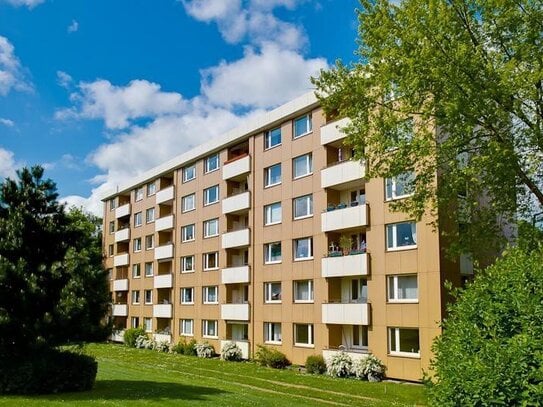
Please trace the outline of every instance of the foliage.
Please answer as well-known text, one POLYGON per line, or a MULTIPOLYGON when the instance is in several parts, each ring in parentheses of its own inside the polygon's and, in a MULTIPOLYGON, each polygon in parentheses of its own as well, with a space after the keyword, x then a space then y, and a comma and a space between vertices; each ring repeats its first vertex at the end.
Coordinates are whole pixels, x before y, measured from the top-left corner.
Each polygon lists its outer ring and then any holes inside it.
POLYGON ((146 335, 139 335, 135 340, 134 347, 138 349, 150 349, 148 350, 154 349, 155 345, 155 341, 150 338, 145 334, 146 335))
POLYGON ((322 355, 311 355, 306 358, 305 366, 307 373, 316 374, 322 374, 326 372, 326 364, 324 359, 322 355))
POLYGON ((329 375, 337 377, 347 377, 352 374, 352 369, 353 363, 351 358, 348 354, 343 351, 339 351, 330 357, 327 363, 327 371, 329 375))
POLYGON ((419 220, 429 207, 434 214, 442 207, 454 223, 470 224, 458 237, 456 232, 450 237, 457 249, 477 253, 484 249, 490 256, 501 243, 495 236, 499 230, 496 220, 498 215, 505 221, 516 213, 528 214, 532 210, 541 211, 543 204, 543 64, 540 39, 543 10, 540 3, 526 0, 490 0, 418 1, 362 0, 359 12, 358 62, 348 68, 339 62, 333 70, 321 72, 320 78, 312 79, 328 118, 348 117, 353 121, 344 130, 357 158, 368 161, 368 177, 391 177, 414 170, 417 175, 411 186, 413 197, 393 202, 393 207, 408 212, 419 220), (492 204, 482 205, 480 198, 489 199, 492 204), (457 203, 459 193, 467 197, 457 203))
POLYGON ((167 341, 154 341, 153 345, 153 349, 159 352, 170 353, 170 343, 167 341))
POLYGON ((77 353, 48 349, 42 351, 38 354, 29 354, 22 357, 12 358, 5 358, 0 369, 0 394, 39 394, 90 390, 93 386, 97 371, 97 363, 93 357, 77 353))
POLYGON ((376 357, 372 354, 369 354, 367 357, 359 359, 353 363, 352 373, 358 378, 372 381, 379 381, 383 378, 386 368, 383 364, 381 360, 376 357))
POLYGON ((436 357, 431 366, 431 379, 429 383, 430 398, 433 404, 441 406, 468 405, 537 405, 536 400, 543 401, 543 375, 543 299, 543 247, 528 253, 520 248, 509 249, 494 265, 479 273, 473 282, 465 289, 456 291, 457 302, 449 307, 449 317, 443 322, 443 334, 435 340, 433 350, 436 357))
POLYGON ((235 343, 231 341, 231 342, 226 343, 223 347, 221 351, 221 359, 229 361, 238 361, 242 360, 242 351, 239 346, 235 343))
POLYGON ((184 338, 183 341, 179 341, 172 349, 172 352, 189 356, 197 356, 196 349, 196 345, 197 343, 195 339, 191 339, 188 343, 184 338))
POLYGON ((215 354, 214 347, 206 341, 195 345, 196 355, 201 358, 212 358, 215 354))
POLYGON ((258 364, 269 367, 278 369, 282 369, 290 365, 291 363, 283 353, 275 349, 270 348, 262 345, 257 345, 258 350, 255 354, 255 359, 258 364))
POLYGON ((146 337, 147 337, 147 335, 143 327, 139 327, 137 328, 130 328, 125 330, 124 333, 123 340, 125 345, 131 347, 135 347, 136 343, 136 339, 141 336, 146 337))

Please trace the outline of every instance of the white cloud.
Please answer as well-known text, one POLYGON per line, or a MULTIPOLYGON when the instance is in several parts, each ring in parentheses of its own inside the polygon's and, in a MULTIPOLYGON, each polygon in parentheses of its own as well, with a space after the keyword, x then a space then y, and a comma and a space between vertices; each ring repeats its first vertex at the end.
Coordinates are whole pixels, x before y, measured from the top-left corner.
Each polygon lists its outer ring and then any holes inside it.
POLYGON ((14 160, 14 153, 8 150, 4 149, 0 147, 0 178, 14 177, 16 173, 16 169, 21 165, 14 160))
POLYGON ((3 125, 7 127, 14 127, 15 124, 14 121, 6 118, 0 118, 0 124, 3 125))
POLYGON ((59 71, 56 72, 57 76, 57 83, 62 87, 66 88, 66 89, 70 87, 73 81, 72 77, 70 75, 65 72, 59 70, 59 71))
POLYGON ((14 53, 14 47, 6 37, 0 36, 0 96, 5 96, 13 89, 19 91, 26 91, 31 90, 31 85, 25 81, 22 67, 19 60, 14 53))
POLYGON ((79 28, 79 24, 78 21, 74 20, 73 19, 71 23, 67 28, 67 32, 70 33, 77 32, 79 28))
POLYGON ((44 0, 3 0, 7 3, 17 7, 21 6, 25 6, 31 9, 36 6, 46 1, 44 0))

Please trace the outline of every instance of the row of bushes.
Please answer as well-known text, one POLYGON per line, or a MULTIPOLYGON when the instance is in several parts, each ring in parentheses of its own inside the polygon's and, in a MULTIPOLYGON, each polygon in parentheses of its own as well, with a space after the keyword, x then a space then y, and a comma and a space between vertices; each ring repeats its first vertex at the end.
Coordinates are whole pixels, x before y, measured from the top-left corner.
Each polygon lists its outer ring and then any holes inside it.
POLYGON ((378 358, 371 354, 364 358, 353 361, 352 359, 347 353, 340 351, 332 356, 326 363, 326 371, 329 375, 337 377, 354 377, 371 381, 380 381, 384 376, 386 368, 378 358))

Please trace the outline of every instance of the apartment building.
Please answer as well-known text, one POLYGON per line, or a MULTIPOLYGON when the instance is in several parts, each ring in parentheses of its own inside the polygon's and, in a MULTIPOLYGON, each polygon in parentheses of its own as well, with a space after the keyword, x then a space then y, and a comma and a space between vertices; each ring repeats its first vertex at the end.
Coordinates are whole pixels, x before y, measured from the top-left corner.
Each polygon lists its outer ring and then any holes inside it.
POLYGON ((390 201, 404 198, 403 185, 408 175, 394 179, 365 179, 365 164, 350 159, 353 153, 343 145, 344 136, 340 129, 348 119, 328 121, 312 92, 282 106, 133 179, 104 198, 104 245, 106 266, 110 271, 115 339, 121 340, 124 328, 142 326, 157 340, 176 342, 184 338, 209 341, 218 353, 225 342, 236 341, 245 358, 251 358, 260 343, 279 349, 295 364, 304 364, 308 355, 321 354, 327 357, 342 348, 355 359, 373 353, 386 364, 388 377, 419 381, 430 363, 432 339, 439 334, 445 303, 444 280, 460 281, 460 266, 444 259, 439 233, 430 224, 434 219, 427 216, 417 223, 407 215, 389 210, 390 201))

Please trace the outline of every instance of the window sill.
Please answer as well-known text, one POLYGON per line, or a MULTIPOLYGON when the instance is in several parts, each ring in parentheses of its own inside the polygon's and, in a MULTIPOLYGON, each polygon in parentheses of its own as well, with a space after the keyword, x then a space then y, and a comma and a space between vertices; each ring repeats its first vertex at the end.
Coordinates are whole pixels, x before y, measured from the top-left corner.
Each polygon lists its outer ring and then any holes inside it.
POLYGON ((283 262, 281 261, 271 261, 269 262, 265 262, 264 265, 271 265, 280 264, 283 262))
POLYGON ((264 304, 281 304, 282 302, 281 300, 277 301, 273 301, 274 300, 270 301, 265 301, 264 304))
POLYGON ((295 262, 307 261, 312 260, 315 258, 313 257, 306 257, 302 258, 295 258, 294 261, 295 262))
POLYGON ((309 218, 312 218, 313 216, 313 214, 309 214, 311 215, 307 215, 296 217, 294 217, 293 220, 301 220, 309 218))
POLYGON ((264 227, 269 226, 277 225, 282 223, 282 221, 278 221, 276 222, 268 223, 264 224, 264 227))
POLYGON ((388 356, 395 357, 400 357, 414 359, 421 359, 420 353, 416 353, 396 352, 390 352, 389 351, 388 356))
POLYGON ((203 338, 216 339, 218 339, 218 336, 212 336, 206 335, 202 335, 203 338))
POLYGON ((182 210, 181 214, 182 212, 182 214, 190 212, 195 211, 196 208, 193 208, 191 209, 182 210))
POLYGON ((404 199, 409 197, 414 195, 412 194, 409 194, 400 196, 392 197, 387 197, 385 198, 385 202, 391 202, 404 199))
POLYGON ((314 300, 294 300, 294 304, 314 304, 314 300))
POLYGON ((387 248, 386 252, 393 252, 410 250, 414 250, 418 248, 417 245, 408 245, 404 246, 390 248, 387 248))
POLYGON ((193 337, 194 335, 195 334, 181 333, 180 336, 189 337, 193 337))
POLYGON ((274 345, 282 345, 282 341, 265 341, 265 344, 274 345))
POLYGON ((283 143, 278 143, 278 144, 271 146, 266 148, 265 146, 264 151, 268 151, 281 146, 282 144, 283 143))
POLYGON ((181 302, 181 305, 194 305, 194 302, 181 302))
POLYGON ((313 130, 311 130, 309 131, 299 135, 293 136, 293 140, 296 140, 300 138, 304 137, 313 133, 313 130))
POLYGON ((220 166, 219 166, 216 168, 211 170, 205 171, 204 170, 204 175, 206 175, 217 171, 220 170, 220 166))
POLYGON ((280 182, 273 184, 265 185, 264 188, 265 189, 271 188, 276 186, 281 185, 281 182, 280 182))
POLYGON ((311 173, 304 174, 299 176, 293 177, 293 181, 294 181, 308 177, 312 176, 313 174, 313 172, 309 172, 311 173))
POLYGON ((215 271, 219 269, 219 267, 214 267, 216 268, 204 268, 203 270, 204 272, 211 271, 215 271))
POLYGON ((195 240, 196 239, 191 239, 189 240, 182 240, 181 243, 185 243, 194 242, 195 240))
POLYGON ((294 345, 295 347, 308 348, 315 348, 315 345, 313 344, 309 344, 295 343, 294 345))
POLYGON ((187 183, 196 179, 196 177, 193 178, 185 180, 182 181, 182 185, 183 184, 187 183))
POLYGON ((396 300, 388 299, 387 302, 389 304, 418 304, 420 300, 416 299, 411 300, 407 299, 401 300, 396 300))
POLYGON ((205 204, 202 206, 206 207, 216 204, 217 204, 221 201, 219 200, 211 202, 207 203, 203 203, 205 204))
POLYGON ((182 271, 179 273, 184 274, 188 274, 193 273, 196 271, 194 270, 185 270, 187 271, 182 271))
POLYGON ((217 305, 220 303, 216 302, 203 302, 203 305, 217 305))

